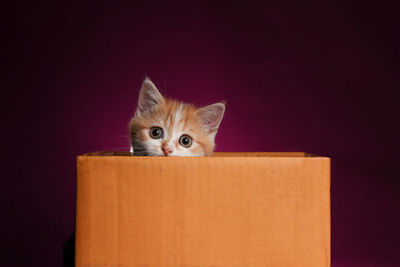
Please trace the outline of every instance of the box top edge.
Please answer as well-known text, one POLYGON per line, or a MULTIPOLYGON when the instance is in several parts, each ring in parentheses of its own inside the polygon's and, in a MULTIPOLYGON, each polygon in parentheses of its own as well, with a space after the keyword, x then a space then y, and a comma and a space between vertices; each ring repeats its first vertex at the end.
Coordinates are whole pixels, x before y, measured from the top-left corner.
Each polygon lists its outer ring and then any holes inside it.
MULTIPOLYGON (((302 152, 216 152, 211 156, 201 158, 237 158, 241 157, 250 158, 261 158, 265 157, 282 158, 330 158, 330 157, 315 155, 310 153, 302 152)), ((91 152, 78 155, 78 157, 117 157, 119 158, 128 156, 134 158, 140 157, 141 158, 155 158, 151 156, 144 157, 142 156, 134 156, 128 151, 99 151, 97 152, 91 152)), ((200 158, 198 157, 184 157, 187 158, 200 158)), ((183 158, 181 157, 168 157, 171 158, 183 158)))

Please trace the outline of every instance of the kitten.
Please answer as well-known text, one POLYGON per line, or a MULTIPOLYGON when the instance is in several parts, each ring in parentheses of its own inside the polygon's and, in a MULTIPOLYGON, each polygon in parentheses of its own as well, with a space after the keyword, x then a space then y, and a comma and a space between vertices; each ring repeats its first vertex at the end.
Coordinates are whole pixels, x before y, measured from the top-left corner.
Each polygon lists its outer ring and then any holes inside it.
POLYGON ((218 103, 200 108, 196 108, 195 106, 177 101, 164 98, 150 79, 146 77, 143 83, 139 94, 138 105, 135 115, 130 122, 131 151, 136 156, 208 156, 212 154, 215 146, 214 140, 225 111, 225 103, 218 103))

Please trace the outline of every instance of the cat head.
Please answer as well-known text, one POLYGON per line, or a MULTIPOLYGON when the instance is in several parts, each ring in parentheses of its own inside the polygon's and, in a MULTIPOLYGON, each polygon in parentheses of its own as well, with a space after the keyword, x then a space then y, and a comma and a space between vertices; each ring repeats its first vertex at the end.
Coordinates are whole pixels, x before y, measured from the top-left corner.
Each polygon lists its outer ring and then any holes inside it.
POLYGON ((153 156, 208 156, 212 154, 215 146, 214 140, 225 111, 225 103, 218 103, 200 108, 174 100, 164 98, 149 78, 146 78, 143 83, 139 94, 138 105, 135 115, 131 120, 129 125, 130 131, 131 144, 134 155, 153 156))

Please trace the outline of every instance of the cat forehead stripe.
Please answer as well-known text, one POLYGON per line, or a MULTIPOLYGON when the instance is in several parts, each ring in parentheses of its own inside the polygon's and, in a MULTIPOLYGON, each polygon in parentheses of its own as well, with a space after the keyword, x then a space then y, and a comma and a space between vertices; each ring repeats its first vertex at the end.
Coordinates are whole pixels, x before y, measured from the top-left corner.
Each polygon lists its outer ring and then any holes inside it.
POLYGON ((177 109, 175 114, 175 118, 174 125, 173 124, 174 129, 178 129, 177 128, 182 118, 182 113, 183 105, 184 104, 180 103, 177 109))

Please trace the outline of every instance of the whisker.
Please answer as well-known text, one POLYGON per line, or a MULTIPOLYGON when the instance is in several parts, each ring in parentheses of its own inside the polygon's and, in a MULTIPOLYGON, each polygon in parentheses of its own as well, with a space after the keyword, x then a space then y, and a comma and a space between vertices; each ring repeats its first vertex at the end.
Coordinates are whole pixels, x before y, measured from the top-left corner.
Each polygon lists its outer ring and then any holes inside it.
POLYGON ((129 151, 130 147, 114 147, 112 148, 106 148, 109 150, 123 149, 128 149, 129 151))
POLYGON ((125 139, 129 139, 130 138, 129 135, 116 135, 112 137, 115 139, 121 139, 121 138, 125 139))

